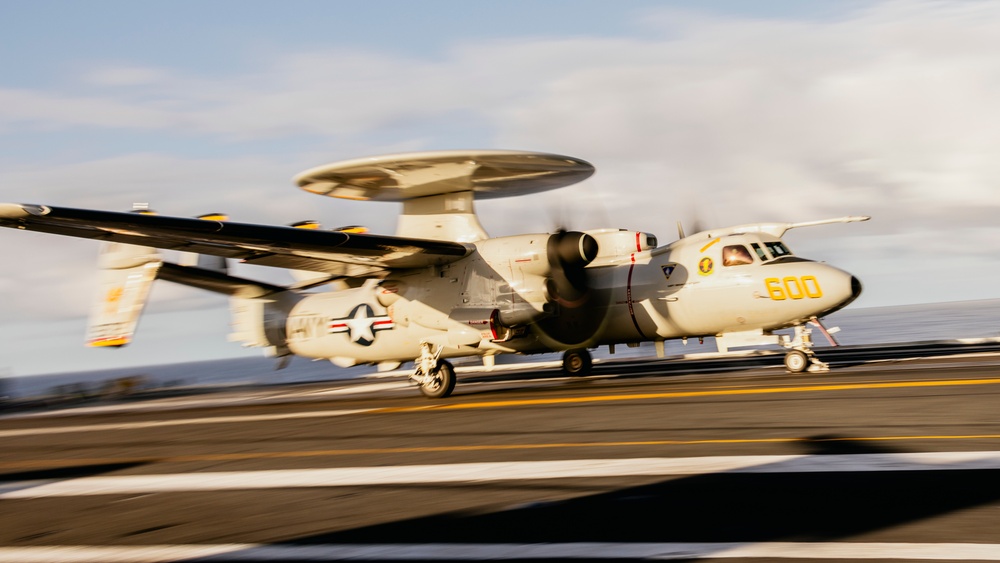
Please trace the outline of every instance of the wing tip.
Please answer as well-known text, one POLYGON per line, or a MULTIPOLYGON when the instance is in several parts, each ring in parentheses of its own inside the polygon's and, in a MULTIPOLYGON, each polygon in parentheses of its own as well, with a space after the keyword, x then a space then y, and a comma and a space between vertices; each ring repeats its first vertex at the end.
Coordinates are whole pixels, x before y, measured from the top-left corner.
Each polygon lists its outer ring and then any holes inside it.
POLYGON ((28 216, 29 214, 23 205, 12 203, 0 203, 0 218, 5 219, 20 219, 28 216))

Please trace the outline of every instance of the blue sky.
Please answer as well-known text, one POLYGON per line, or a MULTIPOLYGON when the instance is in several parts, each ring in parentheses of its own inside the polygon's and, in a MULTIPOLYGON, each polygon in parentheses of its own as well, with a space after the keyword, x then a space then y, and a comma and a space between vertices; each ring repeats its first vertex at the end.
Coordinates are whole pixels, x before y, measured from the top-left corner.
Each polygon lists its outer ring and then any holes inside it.
MULTIPOLYGON (((177 2, 0 2, 0 200, 119 210, 145 200, 162 213, 186 216, 223 210, 242 222, 286 223, 313 218, 331 226, 362 223, 381 233, 395 230, 395 206, 322 200, 291 185, 293 174, 327 162, 399 151, 462 148, 528 149, 568 154, 593 162, 599 173, 581 185, 527 199, 486 201, 478 208, 493 235, 550 230, 556 217, 572 217, 576 228, 619 227, 646 230, 669 242, 679 221, 717 225, 871 214, 872 222, 790 232, 786 240, 797 253, 838 265, 862 278, 866 288, 859 307, 999 297, 993 281, 1000 275, 1000 187, 1000 6, 991 2, 566 1, 177 2)), ((95 242, 0 231, 0 355, 0 372, 20 374, 253 354, 227 342, 225 299, 166 284, 158 284, 134 345, 119 351, 83 349, 85 319, 95 282, 95 242)), ((281 272, 258 270, 245 273, 280 282, 281 272)))

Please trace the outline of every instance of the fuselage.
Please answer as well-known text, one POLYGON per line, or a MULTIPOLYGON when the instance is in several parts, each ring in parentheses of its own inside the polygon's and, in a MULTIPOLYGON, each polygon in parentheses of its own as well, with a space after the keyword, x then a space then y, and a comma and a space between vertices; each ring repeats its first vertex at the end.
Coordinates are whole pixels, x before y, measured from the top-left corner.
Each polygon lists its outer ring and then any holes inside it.
POLYGON ((652 236, 632 231, 589 231, 601 242, 598 257, 586 268, 587 292, 571 302, 552 294, 546 248, 547 234, 495 238, 478 242, 472 254, 448 265, 404 272, 351 289, 307 295, 288 314, 285 336, 288 348, 297 355, 330 359, 341 366, 370 363, 388 366, 414 359, 425 341, 440 346, 442 357, 540 352, 751 331, 767 332, 800 324, 814 317, 821 317, 847 305, 861 293, 860 282, 850 274, 832 266, 794 256, 779 238, 762 231, 727 235, 695 234, 658 249, 652 236))

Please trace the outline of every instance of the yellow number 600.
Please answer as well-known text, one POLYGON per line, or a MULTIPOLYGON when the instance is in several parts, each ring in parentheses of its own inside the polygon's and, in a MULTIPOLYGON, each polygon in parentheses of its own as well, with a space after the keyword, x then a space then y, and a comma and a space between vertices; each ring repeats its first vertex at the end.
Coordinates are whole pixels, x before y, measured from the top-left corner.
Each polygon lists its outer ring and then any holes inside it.
POLYGON ((823 294, 818 281, 815 276, 810 275, 799 277, 789 276, 781 279, 777 278, 765 278, 765 284, 769 295, 772 300, 801 299, 805 297, 812 298, 821 298, 823 294))

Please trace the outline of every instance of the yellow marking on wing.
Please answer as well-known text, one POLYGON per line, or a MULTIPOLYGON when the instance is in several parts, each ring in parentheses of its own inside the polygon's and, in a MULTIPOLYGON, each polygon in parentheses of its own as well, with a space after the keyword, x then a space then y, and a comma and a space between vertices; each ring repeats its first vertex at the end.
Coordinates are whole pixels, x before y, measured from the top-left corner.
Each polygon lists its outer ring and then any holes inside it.
POLYGON ((342 227, 337 229, 337 231, 352 234, 365 234, 369 232, 368 228, 361 226, 348 226, 346 227, 342 227))

